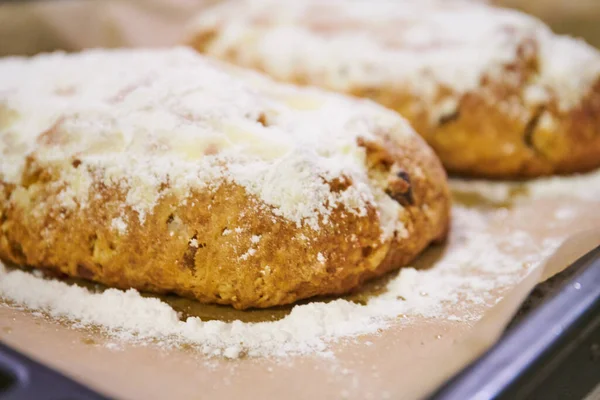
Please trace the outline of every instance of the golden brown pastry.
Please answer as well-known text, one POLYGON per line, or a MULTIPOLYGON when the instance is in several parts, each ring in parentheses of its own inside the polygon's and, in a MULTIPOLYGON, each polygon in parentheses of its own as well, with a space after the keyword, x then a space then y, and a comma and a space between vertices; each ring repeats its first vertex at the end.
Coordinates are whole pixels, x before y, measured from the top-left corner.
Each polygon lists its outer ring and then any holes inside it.
POLYGON ((92 280, 114 287, 176 293, 210 303, 231 304, 237 308, 274 306, 317 295, 345 293, 365 280, 408 263, 431 242, 445 236, 449 219, 449 200, 445 174, 436 156, 400 116, 372 102, 273 82, 265 77, 205 58, 190 49, 91 51, 69 55, 58 53, 0 60, 0 259, 92 280))
POLYGON ((446 168, 453 173, 489 177, 524 177, 586 171, 600 166, 600 56, 597 50, 578 40, 555 35, 539 21, 524 14, 470 1, 307 0, 292 2, 273 0, 242 0, 225 2, 203 13, 191 26, 189 42, 201 52, 244 66, 263 71, 279 80, 317 86, 372 99, 402 114, 436 151, 446 168))

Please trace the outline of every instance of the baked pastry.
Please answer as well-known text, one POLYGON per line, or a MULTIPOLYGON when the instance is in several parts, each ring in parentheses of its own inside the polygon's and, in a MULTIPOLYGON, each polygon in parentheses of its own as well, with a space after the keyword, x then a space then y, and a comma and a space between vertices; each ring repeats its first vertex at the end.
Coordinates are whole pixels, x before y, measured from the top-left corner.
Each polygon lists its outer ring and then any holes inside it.
POLYGON ((276 83, 263 76, 208 59, 187 48, 167 50, 96 50, 75 54, 52 53, 29 58, 9 58, 0 61, 0 259, 95 281, 114 287, 176 293, 210 303, 231 304, 237 308, 276 306, 312 296, 345 293, 367 279, 407 264, 432 241, 444 238, 449 222, 449 198, 445 173, 433 152, 399 115, 369 101, 276 83))
POLYGON ((466 175, 509 178, 580 172, 600 167, 600 54, 582 41, 553 34, 543 23, 524 14, 470 1, 307 0, 292 2, 273 0, 240 0, 225 2, 204 12, 191 24, 188 42, 199 51, 239 65, 260 70, 281 81, 312 85, 372 99, 402 114, 434 149, 449 172, 466 175))

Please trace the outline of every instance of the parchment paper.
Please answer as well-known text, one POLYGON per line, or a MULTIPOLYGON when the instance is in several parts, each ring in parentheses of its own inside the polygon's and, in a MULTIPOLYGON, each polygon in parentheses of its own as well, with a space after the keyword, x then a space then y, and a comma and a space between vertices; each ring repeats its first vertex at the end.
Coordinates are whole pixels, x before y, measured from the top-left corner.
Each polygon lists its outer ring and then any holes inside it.
MULTIPOLYGON (((560 271, 577 258, 600 244, 600 199, 580 199, 575 196, 536 199, 498 204, 457 191, 455 198, 457 203, 490 216, 488 230, 499 237, 525 231, 534 241, 527 246, 513 249, 515 257, 526 257, 537 251, 536 245, 550 238, 563 243, 546 261, 526 275, 519 271, 519 282, 509 290, 496 293, 486 302, 469 308, 457 307, 456 313, 468 312, 472 317, 467 322, 436 318, 413 317, 379 333, 339 342, 331 346, 335 357, 299 356, 282 359, 243 359, 239 360, 207 359, 191 349, 166 349, 152 345, 136 345, 116 341, 96 330, 74 329, 69 324, 52 321, 39 314, 0 305, 0 340, 109 396, 126 399, 203 398, 219 399, 246 398, 279 399, 337 398, 352 399, 410 399, 424 396, 494 343, 533 286, 540 281, 560 271), (557 217, 567 204, 571 211, 568 218, 557 217)), ((165 8, 165 3, 157 0, 88 2, 77 0, 62 0, 60 8, 48 1, 26 6, 18 4, 0 6, 0 54, 28 54, 57 48, 76 50, 84 47, 105 46, 166 45, 178 42, 184 21, 195 11, 211 1, 180 0, 165 8)), ((436 259, 456 250, 460 243, 452 234, 447 247, 429 249, 416 264, 426 269, 436 259)), ((199 306, 195 313, 223 319, 241 318, 239 312, 199 306)))
MULTIPOLYGON (((442 318, 413 317, 375 335, 369 335, 331 345, 335 357, 299 356, 282 359, 243 359, 237 360, 207 359, 191 349, 168 350, 152 345, 136 345, 118 342, 96 331, 72 329, 68 324, 53 322, 42 316, 0 305, 0 337, 2 341, 62 371, 68 375, 108 395, 126 399, 199 398, 226 399, 231 398, 296 399, 321 398, 372 399, 387 398, 418 398, 432 390, 495 342, 527 294, 536 283, 560 271, 577 258, 600 244, 600 202, 564 197, 523 201, 510 205, 492 206, 483 202, 470 206, 482 213, 493 213, 488 229, 501 236, 520 231, 528 232, 539 244, 550 237, 564 242, 540 267, 533 270, 508 292, 498 294, 485 304, 473 305, 467 310, 473 317, 471 322, 452 321, 442 318), (568 219, 552 217, 567 204, 571 211, 568 219)), ((461 245, 451 238, 449 248, 441 250, 441 258, 461 245)), ((535 245, 514 249, 521 256, 536 251, 535 245)), ((433 248, 421 260, 431 260, 432 251, 439 256, 440 249, 433 248)), ((466 312, 458 304, 456 313, 466 312)), ((225 312, 222 317, 229 320, 232 315, 225 312)))

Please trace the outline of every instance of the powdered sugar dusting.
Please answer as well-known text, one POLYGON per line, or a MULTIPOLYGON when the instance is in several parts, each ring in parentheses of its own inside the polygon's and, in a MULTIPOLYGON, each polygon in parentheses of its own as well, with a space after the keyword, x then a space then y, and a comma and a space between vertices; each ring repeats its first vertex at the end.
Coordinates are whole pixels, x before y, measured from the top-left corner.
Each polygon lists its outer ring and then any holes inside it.
POLYGON ((301 79, 306 82, 340 91, 349 91, 354 88, 397 88, 411 91, 424 101, 432 115, 438 116, 456 108, 456 103, 463 94, 479 87, 484 76, 490 76, 494 79, 512 79, 503 67, 513 62, 520 52, 536 52, 539 57, 539 73, 529 84, 525 98, 532 106, 554 94, 563 110, 574 107, 600 77, 600 57, 597 51, 581 41, 555 35, 539 20, 517 11, 497 8, 471 1, 413 0, 346 0, 282 2, 277 0, 233 0, 201 13, 189 31, 213 34, 212 41, 206 51, 219 57, 235 53, 235 62, 247 66, 259 66, 269 74, 281 80, 301 79), (441 96, 440 88, 453 94, 441 96))
MULTIPOLYGON (((364 150, 356 142, 358 136, 373 140, 373 131, 386 132, 400 139, 415 134, 402 118, 374 104, 312 89, 302 89, 272 82, 268 78, 209 60, 189 49, 178 48, 165 50, 92 50, 77 54, 52 53, 30 58, 10 58, 0 61, 0 177, 4 182, 20 184, 28 156, 37 166, 58 169, 65 187, 59 196, 62 208, 86 207, 92 181, 118 188, 125 193, 125 204, 136 211, 142 224, 162 196, 175 195, 184 202, 191 190, 213 190, 225 182, 241 186, 276 215, 317 230, 326 223, 333 209, 343 205, 350 213, 364 214, 367 207, 380 207, 375 195, 378 190, 368 178, 364 150), (343 176, 350 178, 352 184, 342 192, 331 192, 328 182, 343 176)), ((395 215, 388 219, 389 212, 382 213, 381 225, 401 228, 397 216, 400 208, 397 204, 395 215)), ((127 221, 116 219, 110 226, 125 233, 127 221)))

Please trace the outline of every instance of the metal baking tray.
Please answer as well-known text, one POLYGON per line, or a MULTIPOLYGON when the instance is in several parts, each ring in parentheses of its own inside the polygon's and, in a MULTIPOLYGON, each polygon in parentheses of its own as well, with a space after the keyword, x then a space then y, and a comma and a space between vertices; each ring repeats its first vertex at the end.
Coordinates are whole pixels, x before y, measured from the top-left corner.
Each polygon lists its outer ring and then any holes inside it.
MULTIPOLYGON (((537 307, 532 308, 525 304, 499 342, 481 357, 441 387, 429 400, 501 399, 517 400, 522 399, 558 400, 581 399, 600 400, 600 246, 578 260, 562 273, 567 275, 566 281, 537 307)), ((552 287, 553 283, 562 278, 561 274, 541 285, 531 294, 535 297, 552 287)))
MULTIPOLYGON (((480 358, 442 386, 429 400, 507 399, 514 400, 524 399, 561 400, 592 398, 600 399, 600 246, 577 261, 561 274, 538 286, 518 313, 499 342, 480 358), (530 304, 543 297, 543 304, 530 304)), ((99 400, 105 397, 5 346, 0 343, 0 400, 23 400, 27 399, 56 400, 78 399, 87 400, 99 400)))
POLYGON ((31 400, 35 399, 44 400, 103 400, 107 398, 64 376, 0 343, 0 400, 31 400))

